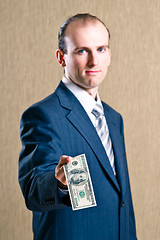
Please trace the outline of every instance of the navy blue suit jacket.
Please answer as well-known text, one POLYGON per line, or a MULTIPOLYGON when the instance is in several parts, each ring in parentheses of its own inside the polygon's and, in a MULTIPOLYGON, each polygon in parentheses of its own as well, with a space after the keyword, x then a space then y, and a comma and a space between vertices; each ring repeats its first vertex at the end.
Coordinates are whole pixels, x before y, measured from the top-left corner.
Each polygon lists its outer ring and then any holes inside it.
POLYGON ((116 178, 114 175, 104 148, 91 121, 82 106, 77 99, 67 87, 61 82, 55 92, 48 97, 32 106, 23 113, 21 120, 21 126, 20 130, 22 145, 22 149, 19 160, 19 181, 25 200, 27 208, 33 211, 33 225, 34 239, 39 240, 132 240, 137 240, 136 235, 134 213, 132 203, 128 173, 125 150, 123 128, 123 123, 121 115, 104 103, 103 104, 106 119, 109 127, 110 135, 112 140, 115 159, 116 173, 116 178), (97 206, 90 208, 76 211, 72 211, 69 195, 64 195, 60 193, 54 173, 57 164, 62 155, 68 155, 73 157, 85 153, 87 160, 94 190, 97 206))

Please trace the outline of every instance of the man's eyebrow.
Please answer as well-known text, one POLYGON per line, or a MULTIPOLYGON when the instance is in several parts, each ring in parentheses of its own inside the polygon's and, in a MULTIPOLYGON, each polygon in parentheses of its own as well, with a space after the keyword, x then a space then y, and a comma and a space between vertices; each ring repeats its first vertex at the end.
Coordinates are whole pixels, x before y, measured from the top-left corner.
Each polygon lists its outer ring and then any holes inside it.
MULTIPOLYGON (((82 49, 86 50, 90 50, 90 48, 89 47, 81 46, 79 47, 77 47, 73 50, 76 51, 82 49)), ((103 44, 105 45, 101 45, 96 47, 97 49, 105 47, 103 48, 109 48, 109 45, 107 44, 103 44)))
POLYGON ((73 50, 76 51, 81 49, 88 50, 90 49, 87 47, 79 46, 81 47, 77 47, 73 50))
POLYGON ((107 44, 99 46, 96 48, 109 48, 109 45, 107 44))

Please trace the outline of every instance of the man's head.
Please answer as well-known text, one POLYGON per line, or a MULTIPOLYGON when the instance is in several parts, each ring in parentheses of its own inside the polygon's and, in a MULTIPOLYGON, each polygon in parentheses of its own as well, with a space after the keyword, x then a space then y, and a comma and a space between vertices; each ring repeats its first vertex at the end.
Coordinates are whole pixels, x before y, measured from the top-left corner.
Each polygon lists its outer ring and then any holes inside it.
POLYGON ((65 70, 65 75, 68 79, 87 91, 90 94, 95 96, 98 87, 105 77, 108 67, 110 63, 110 58, 109 39, 110 35, 108 30, 102 21, 96 17, 88 14, 78 14, 67 20, 63 25, 60 30, 59 37, 59 49, 55 52, 59 63, 65 70))
POLYGON ((85 184, 85 183, 88 179, 87 172, 81 169, 74 169, 70 171, 68 176, 69 178, 69 182, 74 185, 80 185, 78 186, 85 184))
POLYGON ((86 23, 93 23, 97 21, 101 22, 105 27, 108 32, 109 38, 110 40, 110 34, 109 30, 106 26, 99 18, 88 13, 83 13, 81 14, 77 14, 69 18, 64 22, 59 31, 58 36, 58 45, 59 49, 63 51, 63 53, 66 53, 67 51, 65 40, 66 33, 67 27, 68 27, 70 23, 77 21, 79 21, 85 24, 86 23))

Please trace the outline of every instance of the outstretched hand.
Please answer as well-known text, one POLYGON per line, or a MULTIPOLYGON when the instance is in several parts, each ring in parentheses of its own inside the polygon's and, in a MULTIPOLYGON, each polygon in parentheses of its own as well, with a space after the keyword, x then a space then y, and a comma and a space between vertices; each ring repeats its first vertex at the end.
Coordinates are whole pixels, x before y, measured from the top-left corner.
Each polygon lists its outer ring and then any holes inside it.
POLYGON ((62 156, 61 157, 57 166, 55 170, 55 176, 56 178, 59 182, 59 187, 63 189, 66 189, 67 188, 67 184, 65 175, 63 166, 69 162, 70 162, 71 158, 72 157, 64 155, 62 156))

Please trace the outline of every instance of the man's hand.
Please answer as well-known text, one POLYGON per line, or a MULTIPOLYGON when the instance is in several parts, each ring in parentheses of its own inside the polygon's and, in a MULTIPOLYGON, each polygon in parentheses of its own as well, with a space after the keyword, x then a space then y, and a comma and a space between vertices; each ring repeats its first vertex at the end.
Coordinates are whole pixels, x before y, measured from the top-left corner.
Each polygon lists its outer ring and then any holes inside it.
POLYGON ((67 164, 71 159, 71 157, 63 155, 64 156, 61 156, 60 160, 55 170, 55 176, 56 178, 59 182, 59 184, 58 184, 61 189, 67 189, 67 184, 65 175, 63 165, 67 164))

